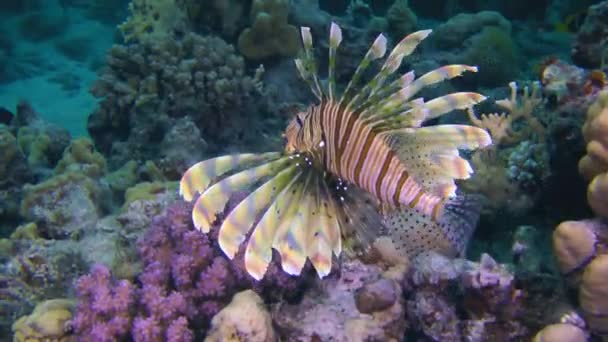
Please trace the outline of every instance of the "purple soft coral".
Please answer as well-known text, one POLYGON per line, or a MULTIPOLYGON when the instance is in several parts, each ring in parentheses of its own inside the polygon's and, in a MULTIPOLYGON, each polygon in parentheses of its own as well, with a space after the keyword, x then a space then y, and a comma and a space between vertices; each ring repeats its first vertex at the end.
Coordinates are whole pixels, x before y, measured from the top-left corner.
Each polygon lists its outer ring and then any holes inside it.
POLYGON ((117 281, 113 280, 108 268, 102 265, 95 265, 92 269, 91 273, 80 278, 76 286, 79 302, 76 314, 72 322, 75 329, 84 340, 99 341, 113 341, 126 335, 129 331, 131 324, 131 317, 128 309, 135 303, 135 288, 131 283, 125 280, 117 281))
POLYGON ((275 263, 271 264, 265 278, 260 282, 256 282, 244 272, 242 261, 242 250, 237 257, 238 262, 231 262, 223 255, 217 245, 217 226, 207 235, 196 231, 191 223, 191 207, 180 202, 169 207, 164 214, 154 218, 150 228, 137 245, 144 267, 143 272, 137 277, 142 286, 136 290, 128 281, 112 282, 109 270, 103 266, 95 266, 91 274, 81 278, 78 283, 79 309, 76 319, 77 330, 81 336, 90 336, 92 341, 109 331, 105 338, 128 336, 129 331, 134 341, 191 341, 206 327, 213 316, 228 303, 237 291, 249 288, 275 296, 279 293, 295 293, 297 281, 279 270, 275 263))

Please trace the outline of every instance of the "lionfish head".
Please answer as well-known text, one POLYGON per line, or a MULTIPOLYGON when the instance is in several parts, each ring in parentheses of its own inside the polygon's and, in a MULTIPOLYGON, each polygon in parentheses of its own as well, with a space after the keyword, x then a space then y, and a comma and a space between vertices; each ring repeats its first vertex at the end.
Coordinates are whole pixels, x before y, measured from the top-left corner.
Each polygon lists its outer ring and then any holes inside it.
POLYGON ((321 139, 316 129, 308 125, 312 125, 312 121, 310 117, 310 110, 306 111, 298 112, 289 123, 283 135, 285 139, 285 152, 289 154, 296 153, 312 152, 316 150, 320 147, 321 139))

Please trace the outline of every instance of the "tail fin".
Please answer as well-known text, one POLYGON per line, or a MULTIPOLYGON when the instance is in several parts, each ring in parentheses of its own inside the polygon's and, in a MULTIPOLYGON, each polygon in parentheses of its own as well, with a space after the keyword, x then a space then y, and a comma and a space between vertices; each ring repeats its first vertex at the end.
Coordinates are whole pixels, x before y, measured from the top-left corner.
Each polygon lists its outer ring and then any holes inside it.
POLYGON ((481 197, 473 195, 461 195, 449 200, 445 205, 443 214, 438 222, 430 216, 414 208, 402 207, 387 211, 383 216, 383 223, 387 230, 387 235, 401 254, 407 257, 412 258, 421 253, 431 250, 450 257, 462 256, 477 225, 482 205, 481 197))
POLYGON ((463 256, 470 240, 477 226, 483 205, 483 196, 479 195, 462 195, 449 199, 444 208, 444 212, 439 224, 443 229, 444 235, 452 237, 452 242, 456 251, 458 252, 458 256, 463 256))

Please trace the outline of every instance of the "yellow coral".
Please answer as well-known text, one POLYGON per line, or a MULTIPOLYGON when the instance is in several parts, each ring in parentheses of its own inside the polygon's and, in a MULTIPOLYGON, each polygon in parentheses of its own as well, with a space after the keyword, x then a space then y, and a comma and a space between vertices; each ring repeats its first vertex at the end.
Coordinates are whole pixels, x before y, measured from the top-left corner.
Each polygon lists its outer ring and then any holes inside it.
POLYGON ((14 240, 36 240, 41 239, 38 229, 37 224, 32 222, 32 223, 25 224, 18 227, 16 229, 11 235, 10 238, 14 240))
POLYGON ((187 23, 187 18, 185 14, 176 4, 174 0, 132 0, 129 7, 131 14, 124 23, 118 26, 124 37, 125 41, 143 41, 149 39, 156 39, 172 34, 176 31, 183 31, 187 23))
POLYGON ((18 342, 33 342, 37 341, 41 342, 46 341, 67 342, 76 341, 76 337, 70 333, 67 324, 72 318, 72 312, 74 305, 73 300, 61 299, 54 299, 39 303, 30 315, 21 317, 13 324, 12 328, 14 335, 13 341, 18 342))
POLYGON ((579 289, 579 302, 585 314, 588 325, 596 332, 601 334, 608 335, 608 282, 605 281, 608 279, 608 254, 604 254, 595 258, 586 268, 582 278, 581 285, 579 289))
POLYGON ((603 91, 598 96, 597 100, 592 104, 588 110, 586 120, 583 126, 583 136, 587 144, 587 153, 579 162, 579 172, 589 181, 599 174, 608 170, 608 91, 603 91))
POLYGON ((17 138, 19 146, 27 157, 28 163, 31 166, 39 166, 48 164, 47 154, 50 146, 51 140, 49 136, 45 133, 39 132, 37 130, 30 127, 21 127, 18 131, 17 138))
POLYGON ((123 206, 123 210, 127 208, 129 204, 135 201, 144 200, 151 200, 155 198, 157 194, 169 190, 173 191, 177 191, 177 182, 141 182, 130 188, 126 190, 125 197, 125 202, 123 206))
POLYGON ((299 49, 299 34, 296 27, 288 24, 287 20, 289 8, 289 3, 285 0, 254 0, 251 10, 251 15, 252 25, 241 33, 238 39, 238 46, 241 53, 245 56, 252 59, 261 59, 275 55, 288 56, 295 55, 299 49))
MULTIPOLYGON (((595 254, 595 245, 597 241, 595 233, 592 227, 592 221, 565 221, 558 225, 553 234, 553 247, 559 267, 562 273, 568 275, 584 266, 595 254)), ((573 284, 578 284, 578 279, 570 279, 573 284)))
POLYGON ((256 293, 251 290, 246 290, 235 295, 229 305, 222 309, 218 314, 214 316, 211 322, 211 328, 209 333, 205 340, 207 342, 225 341, 236 342, 260 342, 275 341, 275 336, 270 315, 264 305, 263 301, 256 293))
POLYGON ((473 124, 490 132, 494 143, 493 146, 498 146, 501 142, 510 143, 515 143, 528 138, 532 133, 536 133, 538 140, 543 143, 545 136, 545 129, 538 119, 533 116, 535 110, 543 101, 539 91, 539 85, 537 82, 533 83, 532 88, 524 87, 524 93, 519 99, 517 96, 517 85, 514 81, 508 84, 511 90, 510 97, 502 100, 496 101, 496 104, 509 112, 509 114, 503 113, 498 113, 482 114, 479 119, 475 114, 472 107, 468 109, 469 119, 473 124), (512 128, 512 123, 520 119, 525 119, 527 124, 525 129, 516 132, 512 128))
POLYGON ((75 171, 94 178, 102 176, 106 171, 106 162, 104 157, 99 152, 95 151, 94 146, 91 140, 87 138, 79 138, 71 142, 69 147, 65 150, 62 158, 58 163, 55 169, 55 173, 59 175, 71 171, 75 171))
POLYGON ((131 160, 123 165, 120 169, 113 171, 115 172, 110 173, 104 177, 113 191, 122 192, 128 188, 136 184, 138 177, 137 171, 138 165, 136 161, 131 160))

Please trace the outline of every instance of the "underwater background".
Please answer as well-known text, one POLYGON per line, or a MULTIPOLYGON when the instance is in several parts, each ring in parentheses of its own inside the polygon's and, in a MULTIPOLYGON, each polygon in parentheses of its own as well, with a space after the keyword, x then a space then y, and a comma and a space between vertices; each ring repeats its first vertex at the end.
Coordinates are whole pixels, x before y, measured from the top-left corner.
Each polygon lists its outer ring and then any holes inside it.
MULTIPOLYGON (((32 0, 0 2, 0 189, 0 341, 597 341, 608 340, 608 143, 608 1, 566 0, 131 0, 32 0), (463 64, 478 66, 478 71, 424 89, 420 95, 428 100, 451 92, 476 91, 488 97, 473 110, 456 110, 431 122, 468 124, 486 130, 494 141, 490 147, 462 153, 475 171, 471 178, 457 182, 460 192, 483 196, 481 216, 464 255, 449 255, 439 242, 429 239, 416 257, 403 256, 394 248, 414 249, 425 236, 426 226, 412 224, 407 234, 397 232, 375 242, 365 254, 344 254, 335 259, 330 275, 320 280, 309 262, 298 277, 284 272, 276 252, 263 280, 254 280, 243 266, 243 249, 231 261, 218 245, 218 226, 205 235, 192 225, 192 206, 178 195, 179 182, 186 169, 202 160, 231 153, 283 151, 283 132, 292 118, 316 100, 293 62, 303 54, 300 27, 310 27, 321 79, 326 77, 331 22, 341 25, 343 40, 337 52, 335 75, 338 88, 344 88, 378 33, 385 33, 389 52, 403 37, 419 30, 434 30, 403 63, 397 75, 413 70, 417 76, 444 65, 463 64)), ((238 204, 239 193, 227 203, 226 214, 238 204)))

